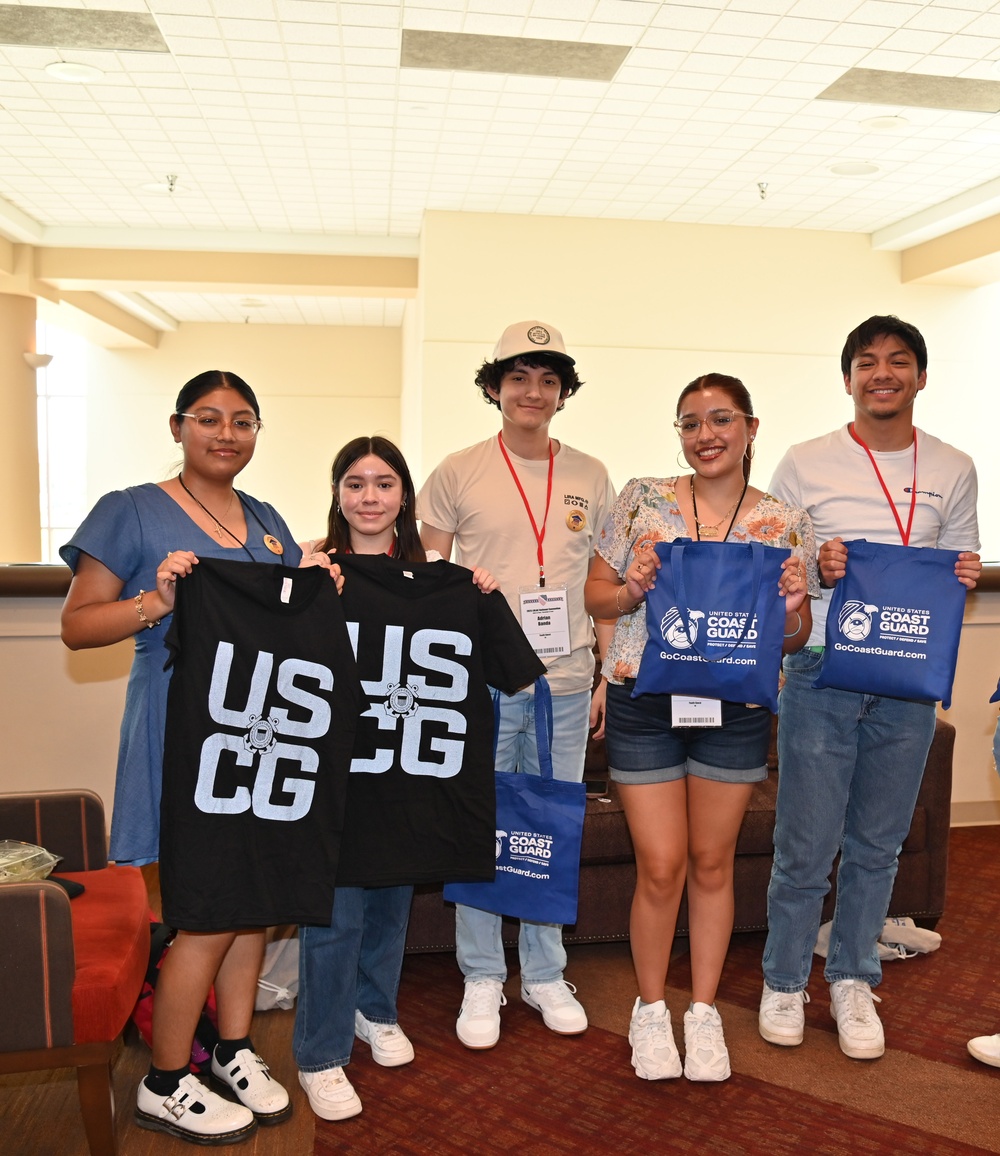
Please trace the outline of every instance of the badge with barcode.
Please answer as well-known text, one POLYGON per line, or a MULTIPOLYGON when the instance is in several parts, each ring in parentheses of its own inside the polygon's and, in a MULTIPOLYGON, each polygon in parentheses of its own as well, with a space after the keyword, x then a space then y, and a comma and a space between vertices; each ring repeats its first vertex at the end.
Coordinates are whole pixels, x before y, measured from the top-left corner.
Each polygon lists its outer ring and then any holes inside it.
POLYGON ((565 586, 548 586, 519 586, 520 621, 526 637, 537 655, 544 660, 571 653, 568 613, 568 592, 565 586))
POLYGON ((676 727, 721 727, 722 723, 721 700, 710 698, 698 698, 673 695, 671 699, 671 726, 676 727))

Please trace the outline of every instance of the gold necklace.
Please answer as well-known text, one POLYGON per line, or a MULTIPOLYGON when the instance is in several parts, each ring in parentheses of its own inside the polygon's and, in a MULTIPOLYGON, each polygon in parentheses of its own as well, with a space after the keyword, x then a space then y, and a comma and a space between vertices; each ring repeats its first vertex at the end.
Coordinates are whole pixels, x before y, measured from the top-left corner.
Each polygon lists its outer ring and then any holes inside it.
MULTIPOLYGON (((221 542, 224 533, 234 540, 240 545, 244 545, 208 508, 193 494, 183 481, 182 474, 178 474, 178 480, 181 486, 188 495, 216 524, 216 533, 221 542)), ((222 518, 228 517, 232 506, 235 493, 233 489, 230 499, 222 518)))
POLYGON ((742 502, 748 487, 748 479, 745 479, 742 490, 736 501, 715 524, 704 524, 699 520, 696 499, 694 481, 694 475, 690 475, 690 483, 692 504, 698 539, 706 538, 713 539, 719 537, 719 528, 726 518, 733 515, 723 539, 724 540, 728 537, 735 519, 735 514, 742 502))

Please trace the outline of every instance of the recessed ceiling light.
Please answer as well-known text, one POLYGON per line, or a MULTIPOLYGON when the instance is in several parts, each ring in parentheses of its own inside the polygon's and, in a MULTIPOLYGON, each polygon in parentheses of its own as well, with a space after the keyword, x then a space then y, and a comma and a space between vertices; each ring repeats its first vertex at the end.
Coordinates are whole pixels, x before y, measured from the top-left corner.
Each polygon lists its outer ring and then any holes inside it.
POLYGON ((45 70, 47 74, 59 80, 66 82, 85 84, 95 82, 103 78, 104 73, 101 69, 87 64, 64 61, 56 61, 46 66, 45 70))
POLYGON ((899 134, 909 127, 909 121, 905 117, 898 115, 880 115, 860 121, 860 127, 869 132, 884 134, 899 134))
POLYGON ((879 166, 868 162, 840 162, 829 166, 829 171, 837 176, 858 177, 873 175, 879 171, 879 166))
POLYGON ((241 308, 250 309, 258 309, 267 307, 267 302, 259 298, 253 297, 244 297, 239 299, 238 303, 241 308))

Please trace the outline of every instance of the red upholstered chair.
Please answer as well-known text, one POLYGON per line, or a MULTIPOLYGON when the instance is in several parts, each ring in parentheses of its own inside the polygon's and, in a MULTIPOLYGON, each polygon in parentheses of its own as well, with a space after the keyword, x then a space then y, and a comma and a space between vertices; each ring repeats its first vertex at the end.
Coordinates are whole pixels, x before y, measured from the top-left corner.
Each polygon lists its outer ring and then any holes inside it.
POLYGON ((142 875, 135 867, 108 866, 103 803, 95 793, 83 790, 0 795, 0 837, 38 844, 63 857, 55 873, 82 883, 86 891, 71 902, 63 888, 52 882, 0 883, 0 1074, 75 1066, 86 1135, 92 1156, 115 1156, 111 1064, 117 1044, 142 986, 149 956, 148 899, 142 875))

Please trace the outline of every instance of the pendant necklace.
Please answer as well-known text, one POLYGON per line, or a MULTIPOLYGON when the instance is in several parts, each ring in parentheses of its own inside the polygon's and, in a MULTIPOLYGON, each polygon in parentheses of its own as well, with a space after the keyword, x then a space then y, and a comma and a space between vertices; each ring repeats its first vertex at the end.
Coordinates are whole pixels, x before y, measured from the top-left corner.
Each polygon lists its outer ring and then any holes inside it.
POLYGON ((744 479, 742 491, 734 504, 715 524, 707 525, 700 522, 698 514, 694 482, 694 475, 690 475, 690 483, 692 504, 697 533, 697 540, 708 539, 714 539, 719 537, 719 528, 726 518, 732 516, 726 531, 722 537, 723 541, 727 539, 735 521, 737 513, 748 488, 748 478, 744 479))
MULTIPOLYGON (((188 495, 215 523, 217 528, 216 532, 221 542, 223 531, 231 537, 253 560, 253 556, 243 541, 242 541, 226 527, 222 523, 190 490, 183 481, 183 476, 179 473, 178 480, 182 488, 188 495)), ((224 516, 228 516, 235 494, 234 490, 224 516)))

